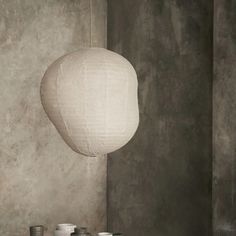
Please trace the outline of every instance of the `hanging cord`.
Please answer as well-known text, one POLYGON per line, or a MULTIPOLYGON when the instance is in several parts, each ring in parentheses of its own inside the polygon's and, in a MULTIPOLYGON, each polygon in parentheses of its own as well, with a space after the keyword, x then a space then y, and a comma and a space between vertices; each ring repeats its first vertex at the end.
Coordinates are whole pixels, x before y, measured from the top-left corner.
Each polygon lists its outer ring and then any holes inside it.
POLYGON ((92 47, 92 22, 93 24, 92 19, 92 9, 93 11, 92 6, 92 0, 89 0, 90 15, 90 47, 92 47))

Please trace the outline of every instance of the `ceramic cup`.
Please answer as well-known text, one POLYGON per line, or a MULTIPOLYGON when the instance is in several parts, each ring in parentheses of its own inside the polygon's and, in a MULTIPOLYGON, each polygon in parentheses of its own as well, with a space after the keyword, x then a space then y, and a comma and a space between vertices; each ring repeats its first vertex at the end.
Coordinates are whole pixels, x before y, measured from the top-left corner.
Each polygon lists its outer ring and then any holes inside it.
POLYGON ((31 226, 30 229, 30 235, 33 236, 42 236, 44 233, 44 226, 40 225, 36 225, 38 226, 31 226))

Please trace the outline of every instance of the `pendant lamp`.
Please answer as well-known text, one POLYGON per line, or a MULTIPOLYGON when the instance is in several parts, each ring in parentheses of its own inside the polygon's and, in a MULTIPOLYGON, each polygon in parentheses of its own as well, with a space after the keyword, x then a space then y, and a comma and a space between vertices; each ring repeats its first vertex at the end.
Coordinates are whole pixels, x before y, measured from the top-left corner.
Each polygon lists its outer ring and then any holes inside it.
POLYGON ((100 156, 114 151, 125 145, 133 136, 138 126, 139 120, 139 115, 137 93, 137 86, 138 86, 136 73, 133 67, 125 58, 118 54, 103 48, 85 48, 61 57, 49 66, 41 82, 41 98, 42 104, 47 115, 56 128, 63 139, 74 151, 87 156, 100 156))

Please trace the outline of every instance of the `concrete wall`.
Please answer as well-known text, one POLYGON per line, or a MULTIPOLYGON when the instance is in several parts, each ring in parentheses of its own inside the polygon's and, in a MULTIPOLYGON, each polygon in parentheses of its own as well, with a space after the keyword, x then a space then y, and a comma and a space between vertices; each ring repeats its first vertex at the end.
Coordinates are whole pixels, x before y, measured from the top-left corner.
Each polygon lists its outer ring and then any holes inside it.
POLYGON ((39 92, 40 81, 48 65, 61 55, 85 46, 90 46, 90 39, 92 34, 92 46, 105 46, 106 36, 106 0, 92 0, 92 9, 89 0, 29 0, 13 1, 0 0, 0 69, 1 73, 0 86, 0 98, 1 102, 0 119, 0 236, 17 236, 28 235, 28 226, 34 224, 42 224, 48 226, 48 236, 52 231, 56 224, 62 222, 70 222, 87 226, 93 231, 105 230, 106 224, 106 159, 86 158, 75 153, 64 143, 54 127, 49 121, 40 103, 39 92), (92 22, 90 16, 92 10, 92 22))
POLYGON ((213 210, 214 236, 231 236, 236 235, 236 193, 235 189, 236 183, 236 23, 236 1, 228 0, 215 0, 214 21, 214 69, 213 94, 213 144, 214 164, 213 177, 214 175, 213 190, 213 210))
POLYGON ((139 0, 135 1, 129 0, 108 0, 108 48, 124 55, 134 66, 138 74, 139 84, 140 126, 135 136, 126 147, 110 155, 111 159, 108 159, 108 227, 110 231, 121 231, 130 236, 141 236, 145 235, 154 236, 211 236, 211 99, 212 63, 212 1, 198 0, 139 0))

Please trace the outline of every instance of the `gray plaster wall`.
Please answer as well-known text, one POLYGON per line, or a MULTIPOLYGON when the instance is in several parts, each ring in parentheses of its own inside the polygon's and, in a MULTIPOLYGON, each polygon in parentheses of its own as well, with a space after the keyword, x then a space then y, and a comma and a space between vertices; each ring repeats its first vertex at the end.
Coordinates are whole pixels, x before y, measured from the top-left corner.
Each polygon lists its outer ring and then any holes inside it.
POLYGON ((228 0, 215 0, 214 21, 214 70, 213 93, 213 147, 214 165, 213 174, 214 178, 213 187, 213 216, 214 236, 231 236, 236 235, 236 158, 236 74, 236 1, 228 0))
POLYGON ((130 0, 108 0, 108 48, 124 55, 134 66, 138 75, 139 87, 140 125, 136 134, 126 147, 109 155, 108 164, 108 230, 113 231, 120 231, 129 236, 141 236, 145 235, 154 236, 211 236, 211 167, 212 163, 211 152, 211 115, 212 64, 212 31, 213 1, 199 0, 138 0, 134 1, 130 0))
POLYGON ((87 158, 73 152, 63 141, 47 117, 40 103, 39 90, 41 79, 48 65, 60 56, 78 48, 92 45, 104 47, 106 43, 106 0, 72 0, 68 1, 62 0, 10 0, 0 0, 0 69, 1 73, 0 86, 0 98, 1 102, 0 119, 0 236, 17 236, 28 235, 28 225, 41 224, 48 226, 47 235, 51 235, 56 223, 69 222, 83 226, 88 226, 92 232, 104 230, 106 226, 106 158, 87 158))

